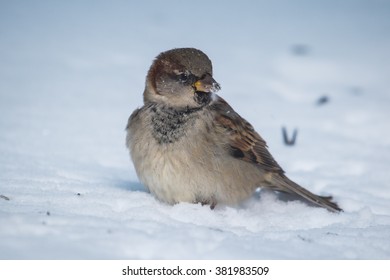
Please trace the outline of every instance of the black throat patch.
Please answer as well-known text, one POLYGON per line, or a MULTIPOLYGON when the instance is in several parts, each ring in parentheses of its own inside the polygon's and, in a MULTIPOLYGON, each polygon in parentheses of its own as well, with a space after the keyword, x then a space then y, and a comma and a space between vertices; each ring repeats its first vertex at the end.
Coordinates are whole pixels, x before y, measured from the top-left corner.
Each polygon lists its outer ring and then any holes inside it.
POLYGON ((212 94, 208 92, 204 92, 196 91, 194 96, 194 100, 199 104, 204 106, 210 103, 212 99, 212 94))
POLYGON ((152 135, 156 139, 159 144, 166 144, 175 142, 185 135, 188 130, 194 125, 196 117, 195 113, 203 109, 202 107, 198 108, 188 108, 180 110, 175 109, 170 107, 153 105, 149 108, 153 114, 151 119, 153 127, 152 135))

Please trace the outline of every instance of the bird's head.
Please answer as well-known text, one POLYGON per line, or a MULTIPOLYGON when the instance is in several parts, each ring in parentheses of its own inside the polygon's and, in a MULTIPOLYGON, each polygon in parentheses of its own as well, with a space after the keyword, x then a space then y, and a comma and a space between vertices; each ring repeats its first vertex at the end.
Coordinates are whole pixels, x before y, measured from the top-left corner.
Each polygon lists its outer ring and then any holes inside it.
POLYGON ((213 93, 220 89, 220 85, 212 78, 212 64, 209 58, 202 51, 192 48, 179 48, 164 52, 157 56, 149 70, 146 81, 146 86, 144 94, 144 102, 160 103, 177 108, 197 108, 202 107, 211 102, 213 93))

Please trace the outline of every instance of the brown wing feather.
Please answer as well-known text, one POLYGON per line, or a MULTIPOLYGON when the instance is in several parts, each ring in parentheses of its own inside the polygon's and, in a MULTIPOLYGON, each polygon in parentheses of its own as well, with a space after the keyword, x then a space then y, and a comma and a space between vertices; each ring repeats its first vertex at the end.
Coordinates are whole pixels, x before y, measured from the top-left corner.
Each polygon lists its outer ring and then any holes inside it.
POLYGON ((211 106, 211 110, 215 111, 215 122, 216 124, 228 138, 229 146, 228 148, 231 155, 236 158, 259 165, 266 170, 281 173, 285 173, 269 152, 265 141, 261 137, 254 129, 253 126, 244 119, 231 108, 226 101, 219 97, 217 99, 211 106))

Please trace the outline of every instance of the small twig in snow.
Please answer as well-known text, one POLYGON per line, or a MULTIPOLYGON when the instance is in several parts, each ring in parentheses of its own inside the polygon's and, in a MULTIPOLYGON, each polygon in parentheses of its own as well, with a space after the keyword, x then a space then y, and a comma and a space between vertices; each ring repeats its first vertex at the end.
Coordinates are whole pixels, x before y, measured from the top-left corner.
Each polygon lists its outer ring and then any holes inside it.
POLYGON ((295 144, 296 140, 298 131, 297 129, 294 129, 293 134, 291 139, 290 140, 287 133, 287 129, 284 127, 282 127, 283 140, 284 140, 285 145, 290 146, 296 145, 295 144))
POLYGON ((8 196, 0 195, 0 199, 1 198, 5 200, 8 201, 11 199, 7 197, 8 196))

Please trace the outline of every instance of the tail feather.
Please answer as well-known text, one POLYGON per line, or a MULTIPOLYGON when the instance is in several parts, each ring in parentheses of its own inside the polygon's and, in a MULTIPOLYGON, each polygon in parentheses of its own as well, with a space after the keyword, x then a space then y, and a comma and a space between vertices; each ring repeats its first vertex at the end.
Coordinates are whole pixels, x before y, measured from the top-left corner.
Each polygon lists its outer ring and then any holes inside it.
POLYGON ((287 177, 283 175, 277 174, 273 174, 272 179, 272 185, 276 187, 279 190, 298 195, 319 206, 327 209, 332 212, 338 212, 343 211, 336 203, 331 201, 333 196, 320 196, 312 193, 294 182, 287 177))

